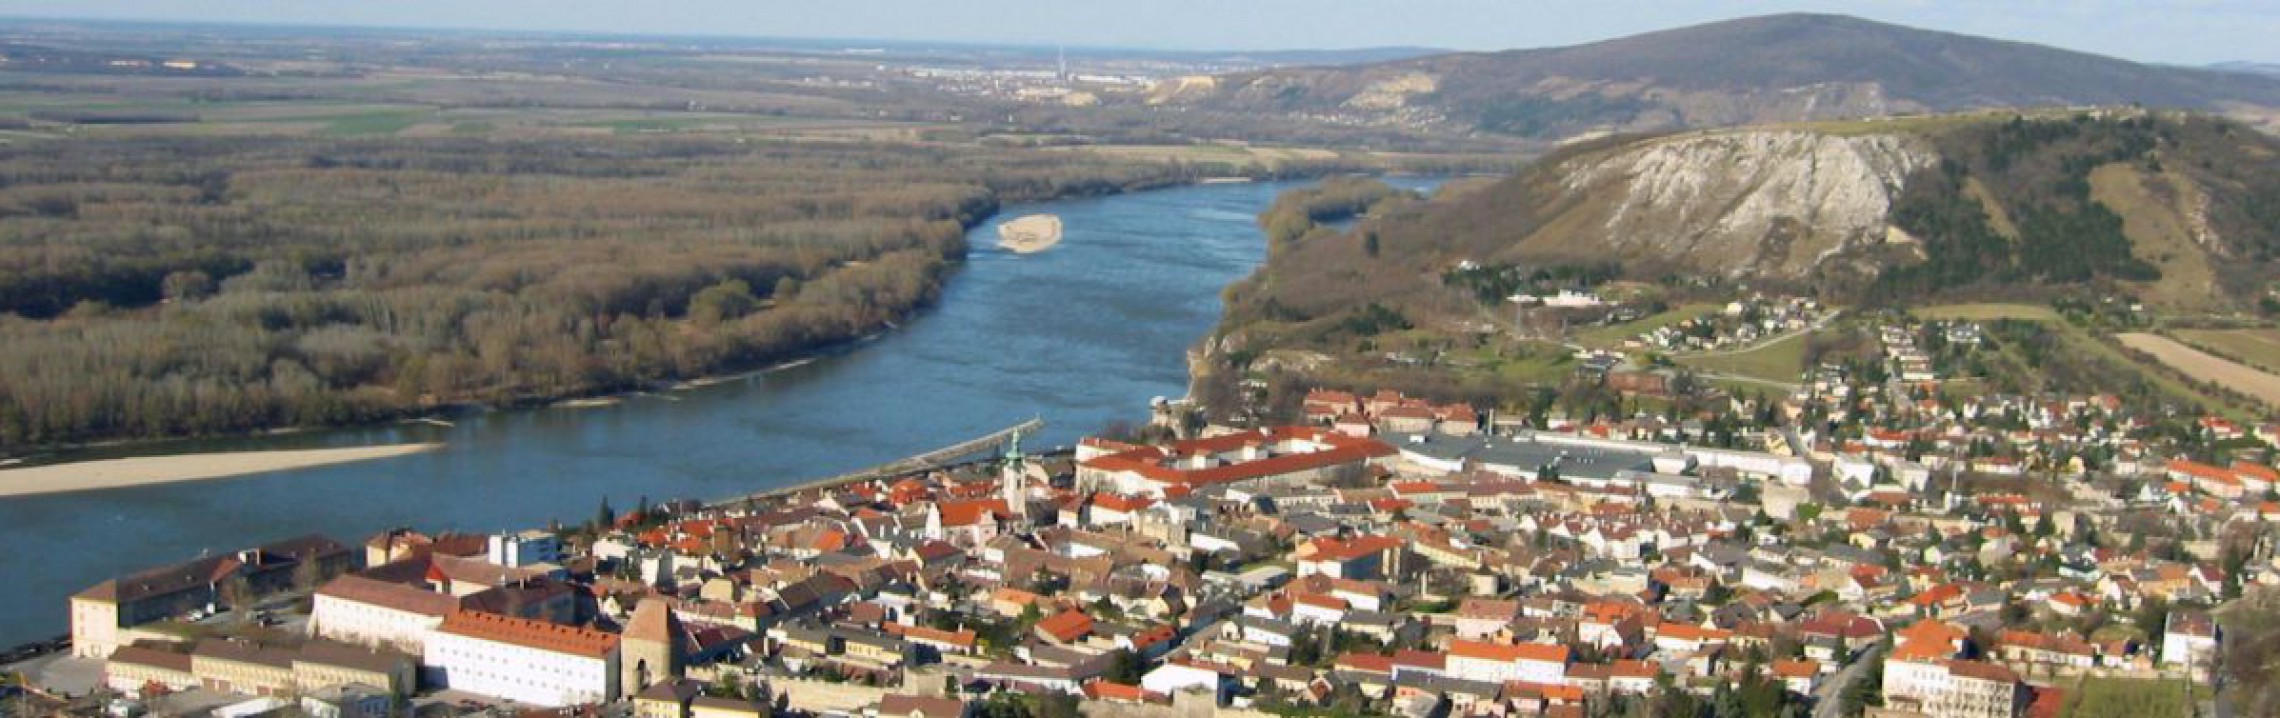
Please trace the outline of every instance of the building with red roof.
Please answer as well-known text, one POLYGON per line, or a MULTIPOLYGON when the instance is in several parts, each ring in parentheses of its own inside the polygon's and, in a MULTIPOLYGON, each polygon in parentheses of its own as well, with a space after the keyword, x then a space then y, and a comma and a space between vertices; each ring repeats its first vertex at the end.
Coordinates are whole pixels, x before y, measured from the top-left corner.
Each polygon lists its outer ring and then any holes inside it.
POLYGON ((1077 463, 1077 487, 1082 492, 1104 491, 1140 496, 1169 497, 1174 489, 1252 481, 1298 481, 1329 477, 1335 473, 1386 465, 1398 455, 1394 447, 1375 439, 1350 436, 1326 429, 1307 427, 1280 427, 1142 447, 1083 460, 1077 463))
POLYGON ((1069 609, 1039 621, 1034 627, 1037 635, 1044 640, 1059 644, 1075 643, 1091 633, 1094 627, 1094 621, 1090 616, 1079 610, 1069 609))
POLYGON ((1462 679, 1500 683, 1516 681, 1557 685, 1564 682, 1571 653, 1569 646, 1538 643, 1505 644, 1455 639, 1448 644, 1446 673, 1462 679))
POLYGON ((447 616, 426 642, 423 664, 447 688, 539 706, 556 707, 597 704, 618 699, 620 686, 618 634, 536 620, 464 611, 447 616))

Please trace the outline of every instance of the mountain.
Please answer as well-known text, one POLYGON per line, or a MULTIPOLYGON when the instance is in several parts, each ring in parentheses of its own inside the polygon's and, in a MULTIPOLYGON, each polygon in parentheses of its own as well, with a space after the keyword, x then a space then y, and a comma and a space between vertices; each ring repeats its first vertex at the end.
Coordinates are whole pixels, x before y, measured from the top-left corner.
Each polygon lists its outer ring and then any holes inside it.
POLYGON ((2248 61, 2234 61, 2214 64, 2209 66, 2210 69, 2227 72, 2246 73, 2266 75, 2280 75, 2280 63, 2268 63, 2248 61))
POLYGON ((1258 348, 1328 350, 1392 328, 1458 327, 1498 311, 1520 277, 1624 279, 1715 296, 1742 287, 1803 293, 1846 304, 1894 305, 1998 298, 2028 300, 2126 295, 2168 312, 2187 314, 2267 309, 2280 269, 2280 142, 2232 120, 2186 113, 2118 109, 2017 114, 2005 112, 1723 129, 1575 143, 1502 180, 1472 182, 1421 202, 1342 183, 1288 196, 1261 219, 1272 244, 1262 271, 1231 288, 1221 333, 1258 348), (1338 230, 1330 220, 1359 211, 1368 215, 1352 230, 1338 230))
POLYGON ((2043 46, 1922 30, 1834 15, 1790 14, 1725 21, 1564 48, 1444 55, 1348 67, 1280 69, 1166 83, 1149 102, 1211 110, 1277 114, 1343 123, 1558 139, 1608 132, 1633 132, 2012 107, 2148 105, 2154 107, 2229 111, 2280 108, 2280 77, 2149 65, 2043 46))

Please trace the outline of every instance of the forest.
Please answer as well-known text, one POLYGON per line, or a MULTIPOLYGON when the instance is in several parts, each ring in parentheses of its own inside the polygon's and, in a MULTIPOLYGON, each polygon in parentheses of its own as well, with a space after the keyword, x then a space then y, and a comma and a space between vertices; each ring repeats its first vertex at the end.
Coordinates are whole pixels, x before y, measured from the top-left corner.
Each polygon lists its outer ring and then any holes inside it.
POLYGON ((946 268, 965 256, 964 230, 1005 202, 1120 191, 1186 180, 1187 168, 1067 154, 861 142, 803 143, 709 139, 520 140, 439 138, 339 140, 265 137, 186 139, 88 138, 0 147, 0 364, 0 450, 114 438, 206 435, 379 420, 460 404, 503 405, 642 387, 756 366, 875 332, 937 298, 946 268))

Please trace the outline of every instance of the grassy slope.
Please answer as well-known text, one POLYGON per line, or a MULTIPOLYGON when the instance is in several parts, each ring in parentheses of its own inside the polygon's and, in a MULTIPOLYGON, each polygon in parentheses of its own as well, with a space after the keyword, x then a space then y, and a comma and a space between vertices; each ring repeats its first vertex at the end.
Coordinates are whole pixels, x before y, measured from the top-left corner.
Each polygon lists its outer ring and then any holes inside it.
POLYGON ((1807 335, 1800 334, 1781 339, 1769 344, 1738 353, 1720 353, 1674 357, 1677 363, 1706 371, 1783 383, 1796 383, 1803 369, 1807 335))

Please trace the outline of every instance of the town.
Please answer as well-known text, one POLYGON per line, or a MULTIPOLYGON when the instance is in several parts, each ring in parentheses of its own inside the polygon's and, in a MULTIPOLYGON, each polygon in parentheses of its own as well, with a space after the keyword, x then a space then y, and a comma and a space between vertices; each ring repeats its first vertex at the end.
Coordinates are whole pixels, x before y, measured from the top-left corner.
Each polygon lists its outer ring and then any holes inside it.
MULTIPOLYGON (((117 577, 71 596, 69 655, 46 658, 17 698, 54 709, 163 714, 373 716, 516 712, 656 716, 1361 716, 1617 716, 1655 705, 1708 706, 1714 715, 2005 717, 2061 715, 2068 705, 2154 689, 2204 701, 2225 636, 2211 612, 2255 585, 2280 583, 2271 552, 2280 476, 2265 460, 2215 461, 2206 447, 2271 445, 2280 429, 2201 417, 2186 442, 2144 438, 2151 421, 2110 396, 1941 398, 1830 372, 1783 398, 1731 399, 1732 424, 1664 416, 1532 417, 1381 393, 1312 390, 1287 424, 1195 427, 1176 404, 1158 404, 1154 425, 1055 452, 1025 455, 1018 436, 987 460, 707 504, 680 500, 598 512, 585 522, 496 535, 391 530, 351 545, 322 535, 291 538, 117 577)), ((1894 368, 1914 367, 1920 333, 1965 344, 1970 324, 1887 331, 1894 368)))

